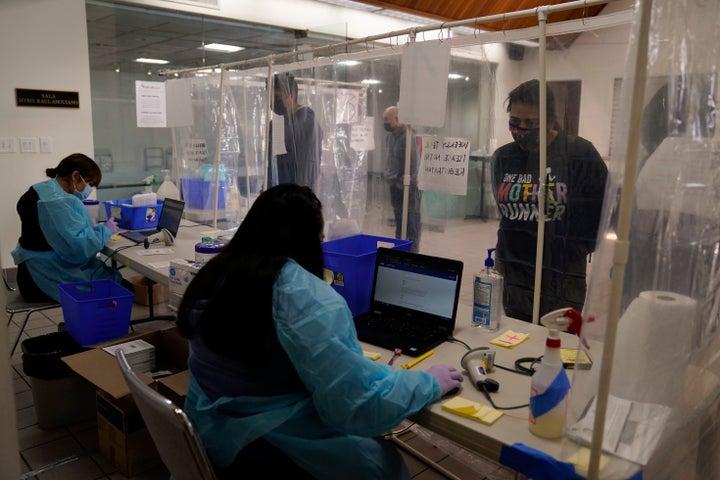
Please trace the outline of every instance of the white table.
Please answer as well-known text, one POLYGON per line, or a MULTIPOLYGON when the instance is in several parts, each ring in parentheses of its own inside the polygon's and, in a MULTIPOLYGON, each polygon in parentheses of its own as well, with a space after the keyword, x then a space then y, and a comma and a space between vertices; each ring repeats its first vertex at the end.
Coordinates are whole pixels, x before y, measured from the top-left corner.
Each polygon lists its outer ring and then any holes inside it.
MULTIPOLYGON (((568 439, 548 440, 536 436, 529 431, 528 407, 504 411, 504 415, 491 426, 442 410, 442 403, 452 397, 446 397, 430 405, 411 418, 416 423, 486 457, 502 463, 502 452, 512 451, 512 446, 519 443, 549 455, 556 460, 568 458, 571 454, 579 450, 579 445, 568 439)), ((538 357, 543 355, 548 330, 543 326, 504 317, 497 332, 486 332, 470 326, 472 310, 471 306, 461 304, 458 308, 454 337, 466 343, 470 348, 489 347, 496 352, 495 364, 510 368, 514 367, 515 360, 524 357, 538 357), (529 334, 528 339, 511 349, 494 346, 489 342, 507 330, 529 334)), ((488 376, 500 383, 499 391, 491 394, 496 407, 506 407, 528 404, 531 377, 510 372, 496 367, 488 376)), ((451 365, 462 371, 461 358, 468 350, 463 344, 446 342, 434 349, 434 354, 412 368, 425 370, 437 363, 451 365)), ((627 479, 636 474, 640 466, 621 459, 610 458, 604 469, 602 478, 627 479)), ((485 396, 473 386, 465 372, 465 381, 458 395, 471 401, 491 406, 485 396)), ((382 354, 378 362, 387 363, 393 352, 368 344, 363 344, 364 349, 382 354)), ((561 333, 563 347, 576 348, 578 343, 577 336, 561 333)), ((394 369, 412 360, 412 357, 402 356, 393 361, 394 369)), ((600 351, 590 353, 594 360, 599 360, 600 351)), ((517 469, 527 475, 533 472, 528 464, 528 470, 517 469)))
MULTIPOLYGON (((548 440, 536 436, 528 431, 528 407, 512 410, 504 410, 504 415, 491 427, 443 410, 442 403, 449 398, 444 398, 415 414, 411 420, 481 455, 496 461, 502 461, 503 452, 519 443, 546 454, 557 460, 566 458, 580 447, 568 439, 548 440)), ((499 330, 495 332, 485 332, 470 326, 471 306, 462 304, 458 308, 456 327, 454 336, 472 348, 487 346, 496 351, 495 364, 512 368, 516 359, 523 357, 540 357, 544 352, 547 329, 543 326, 503 317, 499 330), (512 349, 493 346, 489 342, 507 329, 530 334, 528 339, 512 349)), ((212 227, 183 220, 175 244, 170 248, 163 245, 150 247, 164 249, 168 252, 161 255, 141 255, 146 251, 142 245, 135 246, 128 239, 110 240, 103 252, 130 268, 158 283, 167 283, 169 274, 168 268, 158 268, 151 265, 177 258, 194 259, 194 244, 200 241, 204 232, 213 231, 212 227)), ((496 368, 488 375, 500 384, 499 391, 492 394, 493 402, 500 407, 528 404, 530 391, 530 377, 496 368)), ((462 372, 460 362, 467 349, 463 344, 446 342, 434 349, 434 354, 412 368, 425 370, 436 363, 452 365, 462 372)), ((601 478, 623 479, 632 477, 640 468, 636 465, 620 459, 611 458, 604 468, 601 478)), ((475 389, 467 376, 459 395, 477 403, 490 404, 481 392, 475 389)), ((392 352, 369 344, 363 344, 363 349, 380 353, 381 357, 378 362, 387 363, 392 356, 392 352)), ((562 333, 563 346, 573 348, 577 347, 577 338, 573 335, 562 333)), ((393 361, 394 368, 401 368, 402 364, 410 362, 414 358, 403 355, 393 361)), ((591 353, 593 360, 598 360, 599 350, 591 353)), ((527 474, 533 470, 518 469, 522 473, 527 474)))

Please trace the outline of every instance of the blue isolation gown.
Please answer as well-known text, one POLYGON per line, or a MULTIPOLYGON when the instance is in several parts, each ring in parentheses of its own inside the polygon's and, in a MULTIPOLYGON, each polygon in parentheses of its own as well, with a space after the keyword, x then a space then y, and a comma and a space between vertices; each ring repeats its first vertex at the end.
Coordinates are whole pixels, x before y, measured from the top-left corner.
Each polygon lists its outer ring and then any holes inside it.
POLYGON ((402 458, 392 444, 374 437, 383 435, 428 404, 441 398, 441 388, 434 376, 424 371, 402 370, 394 371, 390 366, 377 363, 365 357, 356 335, 351 313, 344 299, 327 284, 305 270, 292 260, 288 260, 280 273, 273 290, 273 315, 279 341, 308 391, 272 396, 219 397, 214 402, 203 391, 194 377, 192 356, 200 353, 191 347, 196 340, 191 341, 190 384, 184 407, 199 433, 213 463, 221 467, 230 465, 240 449, 260 437, 279 448, 300 466, 319 479, 410 479, 402 458))
POLYGON ((55 178, 32 185, 39 197, 37 204, 38 218, 42 232, 52 250, 36 251, 26 249, 18 244, 11 254, 16 265, 25 262, 32 278, 38 287, 50 297, 59 302, 59 284, 104 279, 111 279, 117 282, 123 280, 120 273, 95 257, 112 235, 111 231, 103 225, 93 226, 90 216, 83 202, 77 197, 64 191, 55 178))

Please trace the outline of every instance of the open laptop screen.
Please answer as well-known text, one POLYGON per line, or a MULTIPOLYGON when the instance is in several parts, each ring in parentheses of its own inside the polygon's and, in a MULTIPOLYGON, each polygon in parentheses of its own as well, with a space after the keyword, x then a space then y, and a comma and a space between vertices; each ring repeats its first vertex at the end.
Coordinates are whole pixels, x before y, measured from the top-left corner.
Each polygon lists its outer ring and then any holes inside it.
POLYGON ((450 319, 454 317, 457 292, 457 285, 460 280, 460 274, 456 272, 449 272, 445 270, 435 270, 427 266, 404 263, 393 258, 379 259, 374 296, 374 302, 396 307, 407 308, 450 319))
POLYGON ((158 221, 157 230, 160 231, 166 229, 176 238, 178 231, 181 221, 184 205, 183 201, 167 198, 163 202, 163 207, 158 221))

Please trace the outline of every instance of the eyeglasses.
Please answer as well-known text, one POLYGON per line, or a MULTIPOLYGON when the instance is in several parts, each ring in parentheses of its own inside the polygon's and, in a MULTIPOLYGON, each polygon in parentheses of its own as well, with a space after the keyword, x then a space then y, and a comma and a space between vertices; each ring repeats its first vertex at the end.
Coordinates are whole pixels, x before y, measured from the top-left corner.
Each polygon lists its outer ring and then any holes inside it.
POLYGON ((95 188, 95 187, 87 182, 78 172, 78 175, 85 185, 89 186, 91 188, 95 188))

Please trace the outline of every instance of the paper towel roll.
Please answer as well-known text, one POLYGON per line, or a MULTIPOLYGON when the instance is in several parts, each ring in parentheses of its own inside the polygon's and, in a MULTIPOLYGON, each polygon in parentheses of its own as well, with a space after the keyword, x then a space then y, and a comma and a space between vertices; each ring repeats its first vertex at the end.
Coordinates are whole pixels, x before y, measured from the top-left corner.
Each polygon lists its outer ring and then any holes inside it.
POLYGON ((621 318, 618 324, 611 388, 612 393, 620 397, 641 402, 659 403, 672 406, 682 388, 684 374, 690 354, 696 314, 696 301, 689 297, 672 292, 660 291, 643 291, 633 300, 621 318))

